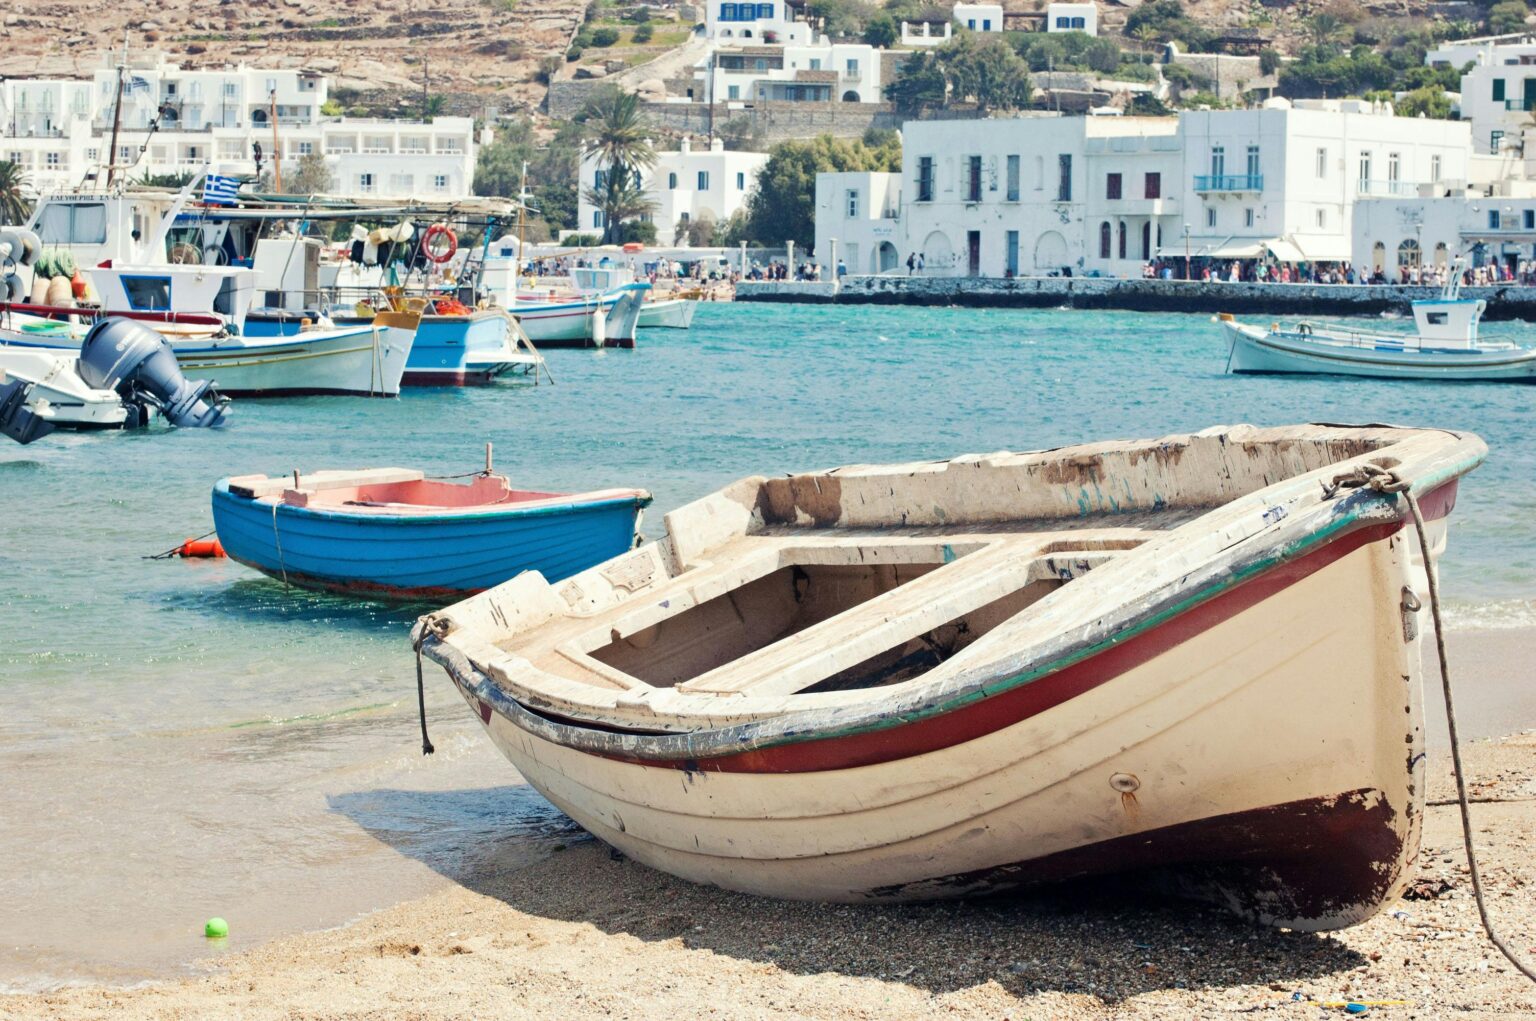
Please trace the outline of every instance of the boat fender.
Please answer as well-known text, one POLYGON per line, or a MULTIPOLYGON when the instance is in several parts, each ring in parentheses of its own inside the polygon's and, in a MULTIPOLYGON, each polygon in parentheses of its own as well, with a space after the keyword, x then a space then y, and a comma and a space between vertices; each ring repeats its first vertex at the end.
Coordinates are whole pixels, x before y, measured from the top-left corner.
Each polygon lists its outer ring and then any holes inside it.
POLYGON ((209 539, 189 539, 175 549, 176 555, 183 558, 223 558, 227 556, 221 544, 217 538, 209 539))
POLYGON ((437 223, 430 226, 422 236, 421 249, 424 256, 433 263, 440 264, 448 262, 457 252, 458 243, 456 235, 446 224, 437 223))
POLYGON ((5 279, 8 301, 17 302, 24 300, 26 293, 26 287, 18 275, 11 273, 5 279))

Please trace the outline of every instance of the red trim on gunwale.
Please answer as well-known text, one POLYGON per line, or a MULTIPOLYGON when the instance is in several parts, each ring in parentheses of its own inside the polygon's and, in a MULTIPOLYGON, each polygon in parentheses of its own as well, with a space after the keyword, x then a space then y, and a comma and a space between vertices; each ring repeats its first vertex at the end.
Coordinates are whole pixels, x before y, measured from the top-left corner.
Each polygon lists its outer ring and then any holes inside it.
MULTIPOLYGON (((1273 568, 1190 609, 1159 626, 1034 681, 909 724, 827 738, 798 741, 712 758, 673 760, 587 752, 603 758, 688 771, 763 773, 819 772, 889 762, 964 743, 1019 723, 1076 697, 1172 649, 1326 567, 1365 545, 1386 539, 1404 528, 1405 520, 1360 527, 1333 540, 1321 548, 1273 568)), ((1428 522, 1447 516, 1454 507, 1457 483, 1455 479, 1420 498, 1421 511, 1428 522)), ((582 721, 551 717, 559 722, 585 727, 582 721)))

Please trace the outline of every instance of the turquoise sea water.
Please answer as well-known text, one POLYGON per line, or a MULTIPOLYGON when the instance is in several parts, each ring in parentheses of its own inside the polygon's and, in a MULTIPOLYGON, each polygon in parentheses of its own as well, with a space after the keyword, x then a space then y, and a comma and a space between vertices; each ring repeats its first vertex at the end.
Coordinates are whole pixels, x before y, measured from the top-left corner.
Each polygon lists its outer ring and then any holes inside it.
MULTIPOLYGON (((646 532, 657 534, 661 513, 743 475, 1194 430, 1221 423, 1392 422, 1476 430, 1490 443, 1490 460, 1464 483, 1442 576, 1459 627, 1536 622, 1536 441, 1530 433, 1532 391, 1522 387, 1224 376, 1221 338, 1203 315, 706 304, 691 331, 645 331, 637 351, 552 352, 553 386, 410 392, 394 401, 324 398, 238 402, 227 430, 53 436, 30 447, 0 446, 0 598, 10 634, 0 649, 0 887, 8 921, 0 946, 0 989, 95 978, 129 981, 180 966, 207 952, 200 925, 211 914, 231 919, 231 948, 294 928, 341 923, 358 912, 423 890, 488 855, 509 867, 570 835, 560 816, 524 790, 429 663, 429 704, 439 755, 419 757, 408 625, 418 611, 299 593, 230 563, 141 560, 209 529, 208 490, 219 475, 395 464, 451 473, 479 468, 484 441, 494 441, 497 465, 521 484, 557 490, 639 485, 656 494, 646 532)), ((1536 327, 1494 323, 1488 334, 1536 342, 1536 327)))

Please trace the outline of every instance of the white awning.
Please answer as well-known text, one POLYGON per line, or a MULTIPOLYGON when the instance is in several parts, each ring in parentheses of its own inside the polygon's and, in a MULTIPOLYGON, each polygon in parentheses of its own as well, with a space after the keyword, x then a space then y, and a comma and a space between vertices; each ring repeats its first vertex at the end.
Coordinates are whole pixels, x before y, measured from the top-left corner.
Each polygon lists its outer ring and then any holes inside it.
POLYGON ((1297 246, 1285 240, 1277 239, 1266 242, 1265 246, 1269 253, 1276 260, 1283 263, 1296 263, 1307 261, 1306 257, 1297 246))
POLYGON ((1161 258, 1181 258, 1187 255, 1192 258, 1247 259, 1260 257, 1264 249, 1264 242, 1256 239, 1227 236, 1190 236, 1186 242, 1182 236, 1158 249, 1157 255, 1161 258))
POLYGON ((1343 237, 1326 235, 1313 236, 1293 235, 1292 240, 1306 261, 1315 262, 1349 262, 1352 258, 1351 243, 1343 237))

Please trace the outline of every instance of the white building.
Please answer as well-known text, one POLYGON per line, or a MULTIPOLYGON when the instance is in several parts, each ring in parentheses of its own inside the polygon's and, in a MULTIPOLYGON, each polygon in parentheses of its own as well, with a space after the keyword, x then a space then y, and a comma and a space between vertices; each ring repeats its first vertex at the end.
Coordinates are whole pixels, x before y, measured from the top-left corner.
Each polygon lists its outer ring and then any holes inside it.
MULTIPOLYGON (((241 66, 220 70, 189 70, 158 60, 129 68, 125 75, 116 159, 118 177, 190 173, 209 164, 226 173, 255 174, 255 146, 260 145, 264 169, 280 147, 283 168, 291 173, 303 155, 324 154, 337 192, 388 197, 419 196, 450 199, 472 195, 475 142, 471 118, 439 117, 427 123, 327 117, 321 113, 329 94, 325 77, 299 70, 262 70, 241 66)), ((19 164, 38 193, 105 182, 118 88, 118 69, 104 66, 88 80, 7 79, 0 83, 0 157, 19 164)))
POLYGON ((928 274, 997 276, 1062 272, 1139 276, 1148 259, 1183 255, 1213 259, 1276 259, 1284 262, 1349 260, 1352 250, 1351 214, 1358 199, 1378 195, 1416 195, 1466 182, 1469 172, 1469 127, 1463 122, 1394 118, 1387 109, 1360 102, 1320 101, 1291 105, 1279 99, 1258 110, 1187 111, 1174 118, 1026 116, 985 121, 912 121, 904 126, 901 192, 876 223, 867 203, 848 217, 847 192, 891 187, 875 175, 818 175, 817 256, 826 260, 834 238, 841 251, 861 254, 855 272, 881 271, 890 255, 870 256, 889 241, 900 267, 913 252, 922 253, 928 274), (888 218, 897 221, 895 235, 874 233, 888 218))
POLYGON ((1049 4, 1047 8, 1046 31, 1053 32, 1080 31, 1092 35, 1097 36, 1097 9, 1095 3, 1072 3, 1058 2, 1049 4))
POLYGON ((1004 9, 1000 3, 981 3, 959 2, 954 5, 952 14, 954 22, 973 32, 1003 32, 1004 9))
POLYGON ((838 261, 843 261, 850 273, 881 273, 902 269, 902 239, 899 234, 901 201, 902 173, 841 172, 817 174, 815 220, 817 228, 816 251, 823 264, 824 279, 830 279, 838 261), (846 239, 839 245, 837 238, 846 239))
POLYGON ((1470 191, 1444 195, 1371 199, 1357 204, 1353 224, 1353 246, 1357 268, 1363 271, 1378 270, 1394 279, 1402 268, 1418 265, 1442 267, 1461 256, 1473 267, 1496 262, 1514 269, 1521 263, 1536 262, 1536 182, 1523 179, 1489 183, 1470 191))
POLYGON ((712 44, 710 53, 695 66, 695 78, 703 102, 723 104, 757 102, 879 102, 881 98, 881 50, 863 43, 836 43, 812 30, 792 5, 780 0, 762 3, 709 1, 706 5, 705 34, 712 44))
POLYGON ((932 21, 909 22, 904 20, 900 24, 900 46, 907 48, 922 48, 939 46, 951 39, 953 22, 946 20, 941 23, 932 21))
MULTIPOLYGON (((659 153, 656 164, 642 174, 642 189, 655 208, 643 218, 656 224, 658 245, 686 244, 677 229, 688 222, 706 216, 719 224, 744 207, 757 175, 769 157, 765 153, 726 151, 718 138, 709 149, 694 150, 686 137, 677 151, 659 153)), ((603 189, 603 170, 595 157, 588 157, 582 163, 578 218, 579 231, 599 233, 605 228, 604 213, 588 199, 589 189, 603 189)))

